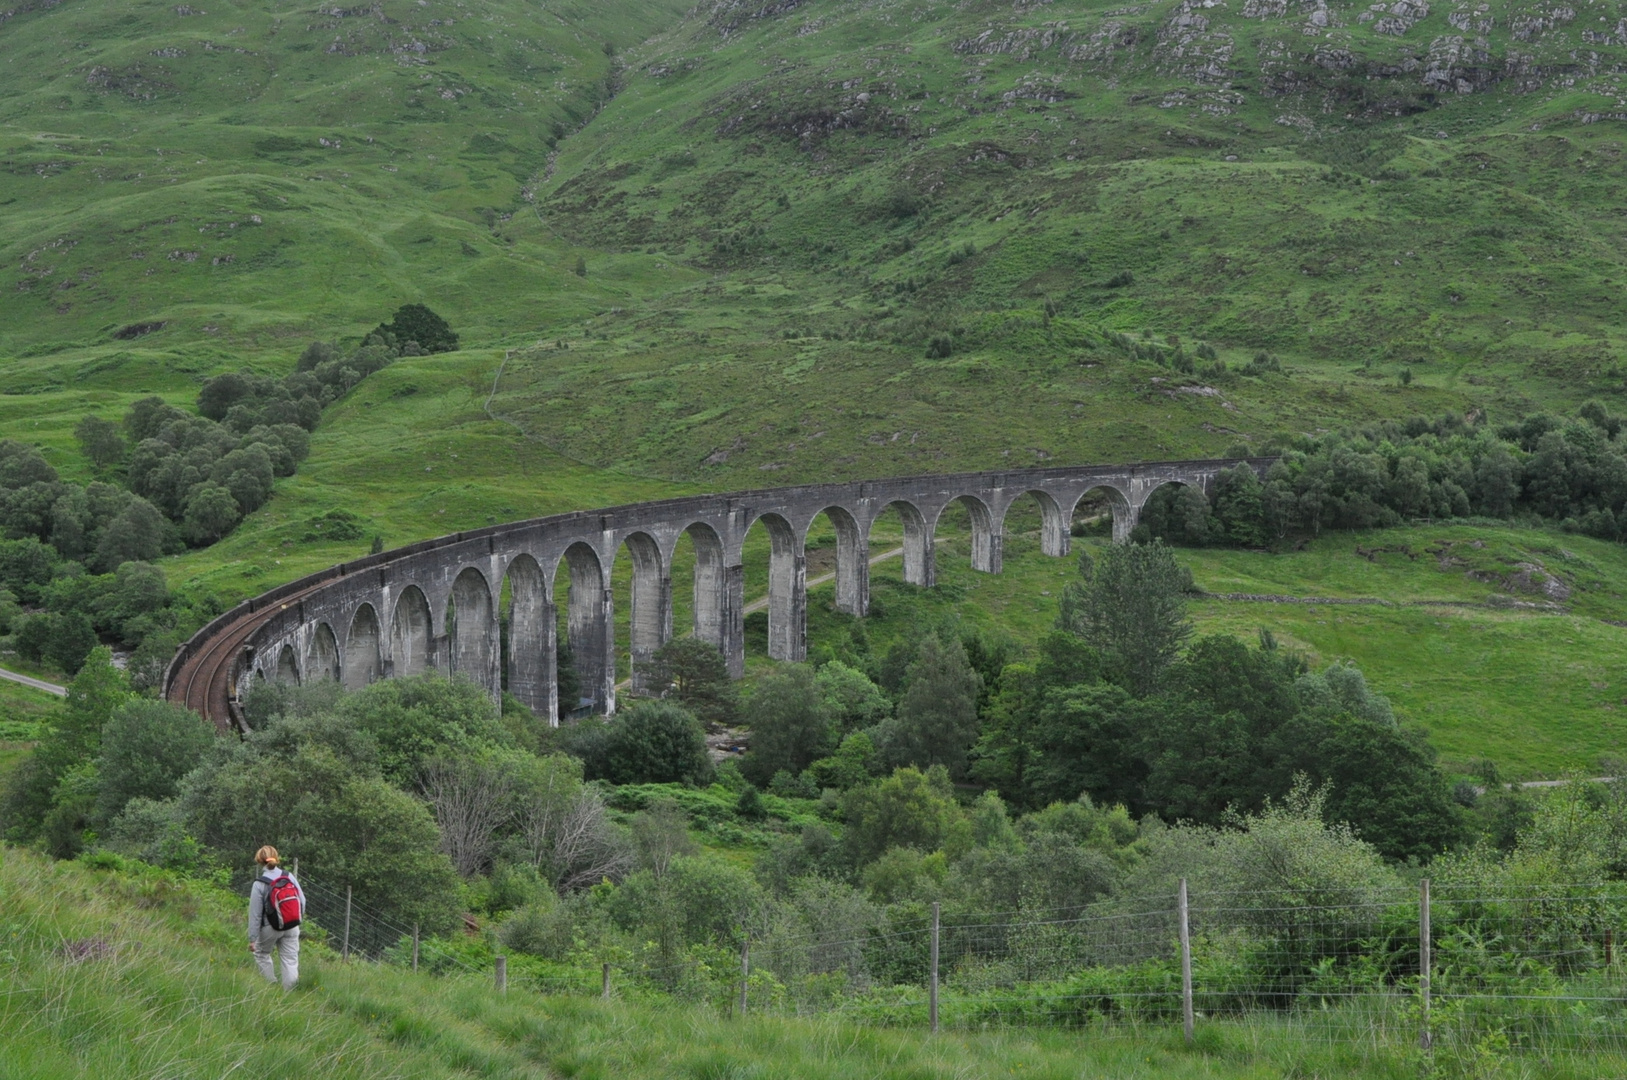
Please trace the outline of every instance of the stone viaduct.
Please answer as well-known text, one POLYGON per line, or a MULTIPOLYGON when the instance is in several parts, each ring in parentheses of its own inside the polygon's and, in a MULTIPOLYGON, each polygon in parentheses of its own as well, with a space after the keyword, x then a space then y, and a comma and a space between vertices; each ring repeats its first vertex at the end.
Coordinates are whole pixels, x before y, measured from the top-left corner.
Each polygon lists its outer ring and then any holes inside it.
POLYGON ((824 513, 836 531, 836 606, 861 617, 869 607, 870 532, 877 517, 895 508, 904 523, 903 576, 908 583, 930 587, 935 581, 934 531, 943 512, 958 501, 972 520, 972 568, 1000 573, 1004 521, 1015 501, 1032 496, 1042 513, 1041 550, 1057 558, 1068 554, 1073 511, 1085 495, 1098 490, 1112 508, 1114 541, 1126 540, 1151 492, 1169 483, 1209 489, 1222 470, 1244 463, 1263 473, 1273 458, 1014 470, 800 486, 664 500, 546 517, 446 536, 337 566, 247 601, 216 619, 181 647, 165 674, 165 697, 192 707, 224 729, 242 723, 237 702, 254 680, 338 680, 349 687, 433 669, 466 676, 497 694, 501 685, 550 722, 579 709, 613 713, 617 683, 611 571, 623 545, 631 563, 630 664, 636 688, 652 654, 674 634, 671 562, 681 536, 690 536, 695 555, 692 633, 719 648, 736 678, 744 668, 743 554, 748 530, 760 522, 770 536, 768 650, 773 659, 801 661, 806 655, 806 539, 813 521, 824 513), (560 703, 556 677, 556 583, 569 581, 566 626, 582 700, 560 703), (499 607, 505 581, 510 599, 505 673, 499 607))

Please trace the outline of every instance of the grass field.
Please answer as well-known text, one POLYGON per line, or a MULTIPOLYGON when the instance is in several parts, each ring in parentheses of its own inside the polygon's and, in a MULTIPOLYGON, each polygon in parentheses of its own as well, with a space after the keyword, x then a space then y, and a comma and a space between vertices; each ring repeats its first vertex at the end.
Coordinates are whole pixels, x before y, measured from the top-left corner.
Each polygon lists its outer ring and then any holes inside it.
MULTIPOLYGON (((19 1080, 54 1080, 91 1075, 200 1077, 272 1072, 353 1080, 403 1076, 647 1078, 793 1077, 809 1080, 1036 1077, 1058 1080, 1088 1076, 1214 1080, 1292 1076, 1400 1078, 1416 1076, 1421 1063, 1410 1050, 1373 1048, 1362 1040, 1331 1041, 1283 1022, 1232 1023, 1203 1020, 1195 1048, 1183 1046, 1178 1029, 927 1031, 853 1025, 839 1019, 729 1018, 707 1008, 541 997, 520 986, 500 996, 484 974, 441 978, 358 961, 346 964, 313 940, 302 948, 300 986, 287 995, 259 980, 241 940, 239 898, 135 868, 113 873, 0 847, 0 892, 7 906, 0 928, 0 1071, 19 1080)), ((1605 1076, 1620 1063, 1579 1055, 1542 1063, 1542 1076, 1605 1076)), ((1528 1061, 1485 1055, 1474 1076, 1530 1076, 1528 1061)))
MULTIPOLYGON (((189 405, 206 375, 236 367, 281 374, 313 336, 352 342, 404 300, 427 300, 463 335, 462 352, 400 360, 329 409, 302 470, 222 543, 165 561, 172 584, 232 602, 367 549, 307 538, 310 519, 342 507, 390 546, 516 518, 698 491, 945 470, 1207 455, 1373 419, 1478 408, 1496 419, 1621 395, 1627 240, 1619 227, 1625 37, 1601 12, 1537 9, 1524 1, 1382 14, 1338 2, 1317 17, 1269 3, 1234 9, 1161 0, 1129 10, 1086 0, 1031 5, 865 2, 698 6, 663 0, 552 4, 391 0, 363 9, 84 2, 17 5, 0 40, 0 294, 0 436, 38 443, 66 478, 93 476, 70 432, 86 412, 115 417, 148 392, 189 405), (1206 340, 1230 368, 1178 373, 1147 355, 1206 340), (1283 372, 1253 377, 1236 370, 1261 349, 1281 356, 1283 372)), ((1616 724, 1620 559, 1590 541, 1491 529, 1487 549, 1453 549, 1451 574, 1428 568, 1437 555, 1356 557, 1393 536, 1327 538, 1296 554, 1186 553, 1210 591, 1480 603, 1501 587, 1464 577, 1482 561, 1498 577, 1526 556, 1576 580, 1564 614, 1525 608, 1199 603, 1200 623, 1250 634, 1263 624, 1319 660, 1353 656, 1456 764, 1485 755, 1526 776, 1589 768, 1621 742, 1616 724)), ((1003 578, 954 569, 947 525, 942 590, 918 599, 877 569, 880 608, 984 620, 1027 642, 1050 622, 1060 571, 1012 541, 1003 578)), ((747 591, 760 595, 767 547, 759 535, 748 548, 747 591)), ((678 566, 678 626, 687 618, 686 567, 678 566)))

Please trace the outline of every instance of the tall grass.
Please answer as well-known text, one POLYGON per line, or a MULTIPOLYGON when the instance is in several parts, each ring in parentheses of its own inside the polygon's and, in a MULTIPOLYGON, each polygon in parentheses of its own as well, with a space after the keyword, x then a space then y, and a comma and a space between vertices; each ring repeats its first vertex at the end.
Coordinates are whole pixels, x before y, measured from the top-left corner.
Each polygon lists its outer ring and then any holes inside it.
MULTIPOLYGON (((1366 1036, 1359 1015, 1200 1022, 1197 1040, 1187 1047, 1176 1024, 1129 1022, 1062 1030, 975 1026, 934 1036, 920 1027, 874 1027, 847 1018, 730 1017, 690 1006, 542 997, 520 988, 499 995, 484 975, 436 977, 363 962, 344 963, 314 940, 303 948, 301 985, 288 995, 259 979, 243 946, 239 899, 210 885, 179 880, 134 864, 54 863, 15 848, 0 848, 0 1071, 7 1080, 59 1080, 91 1076, 182 1078, 266 1074, 341 1080, 394 1077, 746 1078, 845 1078, 1007 1077, 1234 1078, 1277 1076, 1416 1078, 1426 1061, 1401 1040, 1366 1036)), ((1489 1045, 1477 1054, 1436 1063, 1436 1069, 1476 1076, 1531 1075, 1534 1064, 1489 1045)), ((1624 1062, 1581 1055, 1540 1063, 1542 1076, 1620 1076, 1624 1062)))

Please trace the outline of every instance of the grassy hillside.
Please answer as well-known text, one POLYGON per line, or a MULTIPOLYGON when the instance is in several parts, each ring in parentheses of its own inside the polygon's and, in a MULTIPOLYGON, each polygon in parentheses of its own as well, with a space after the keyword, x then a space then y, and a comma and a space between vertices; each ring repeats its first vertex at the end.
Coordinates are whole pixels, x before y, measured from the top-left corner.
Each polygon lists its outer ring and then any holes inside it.
POLYGON ((499 997, 484 974, 441 978, 358 962, 342 965, 331 951, 309 940, 302 949, 300 986, 288 996, 258 979, 242 942, 238 898, 131 866, 117 872, 58 863, 10 848, 0 849, 0 892, 8 912, 0 930, 1 1072, 18 1080, 55 1080, 96 1074, 187 1077, 276 1071, 349 1080, 402 1076, 704 1078, 755 1076, 807 1078, 1066 1077, 1102 1073, 1125 1077, 1229 1078, 1315 1070, 1320 1076, 1410 1076, 1408 1061, 1316 1040, 1270 1025, 1208 1030, 1195 1052, 1181 1046, 1178 1031, 1118 1040, 1065 1031, 944 1033, 853 1026, 838 1019, 728 1019, 708 1010, 542 997, 520 986, 499 997))
MULTIPOLYGON (((590 117, 615 88, 617 47, 635 43, 673 18, 683 6, 659 0, 553 5, 392 2, 351 8, 223 3, 204 9, 152 3, 25 3, 6 13, 7 88, 0 96, 0 144, 8 302, 0 327, 6 353, 39 356, 127 339, 130 348, 103 353, 95 375, 120 370, 122 379, 151 377, 177 342, 202 364, 296 334, 366 328, 375 308, 429 295, 482 338, 529 331, 538 297, 587 311, 616 289, 581 287, 559 250, 513 242, 503 225, 526 204, 523 192, 545 171, 550 146, 590 117)), ((69 381, 47 364, 34 385, 69 381)))
MULTIPOLYGON (((534 6, 499 0, 391 0, 365 8, 74 2, 17 4, 3 16, 0 136, 0 436, 38 442, 67 479, 91 477, 70 430, 87 411, 113 417, 148 392, 189 405, 206 374, 240 366, 281 374, 309 337, 355 339, 404 300, 427 300, 459 330, 463 352, 398 360, 329 410, 303 468, 224 542, 165 562, 173 584, 207 587, 227 603, 365 550, 530 515, 703 490, 936 470, 1204 455, 1375 418, 1478 408, 1497 418, 1622 392, 1621 65, 1627 42, 1613 9, 1488 5, 1228 4, 969 3, 612 1, 534 6), (309 520, 338 507, 363 516, 367 540, 337 544, 316 537, 309 520), (1228 368, 1171 369, 1176 337, 1187 357, 1205 340, 1228 368), (1263 349, 1281 358, 1281 372, 1239 373, 1263 349)), ((1578 588, 1566 614, 1515 608, 1333 606, 1204 601, 1199 619, 1246 633, 1263 624, 1320 658, 1351 655, 1460 763, 1485 752, 1528 775, 1588 767, 1618 743, 1610 676, 1620 648, 1615 601, 1578 588)), ((1419 579, 1433 557, 1364 559, 1349 549, 1392 538, 1329 538, 1294 556, 1191 553, 1199 582, 1214 591, 1483 602, 1495 586, 1419 579)), ((1060 569, 1013 543, 1004 578, 978 578, 944 558, 946 589, 915 602, 993 621, 1023 640, 1047 623, 1060 569)), ((1606 580, 1621 569, 1610 548, 1556 536, 1490 530, 1510 555, 1568 568, 1549 548, 1583 552, 1606 580)), ((747 581, 760 580, 767 542, 752 545, 747 581)))

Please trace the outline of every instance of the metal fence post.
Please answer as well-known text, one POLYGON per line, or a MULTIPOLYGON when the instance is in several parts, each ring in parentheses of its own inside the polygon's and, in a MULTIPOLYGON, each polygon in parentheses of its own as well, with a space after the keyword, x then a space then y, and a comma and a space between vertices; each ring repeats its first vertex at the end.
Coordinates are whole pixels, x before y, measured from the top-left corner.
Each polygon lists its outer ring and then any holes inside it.
POLYGON ((494 958, 495 989, 499 992, 506 992, 506 956, 499 955, 494 958))
POLYGON ((352 903, 352 887, 347 885, 345 908, 344 927, 342 941, 342 959, 348 961, 352 903))
POLYGON ((605 962, 602 966, 602 996, 604 1000, 609 1000, 611 996, 611 965, 605 962))
POLYGON ((415 974, 419 971, 420 948, 420 926, 416 921, 413 928, 412 949, 412 969, 415 974))
POLYGON ((930 943, 929 1021, 931 1032, 939 1032, 939 969, 940 947, 941 907, 940 902, 934 902, 932 906, 932 919, 930 943))
POLYGON ((1194 1013, 1192 963, 1189 921, 1189 905, 1187 880, 1183 877, 1179 882, 1178 902, 1183 1020, 1184 1039, 1189 1046, 1194 1040, 1194 1013))
POLYGON ((1430 1018, 1431 996, 1431 931, 1430 884, 1427 878, 1420 881, 1419 925, 1420 971, 1420 1047, 1427 1052, 1432 1047, 1432 1036, 1430 1018))
POLYGON ((743 939, 741 958, 741 967, 742 977, 739 1000, 739 1013, 742 1017, 747 1013, 750 966, 750 936, 748 932, 743 939))

